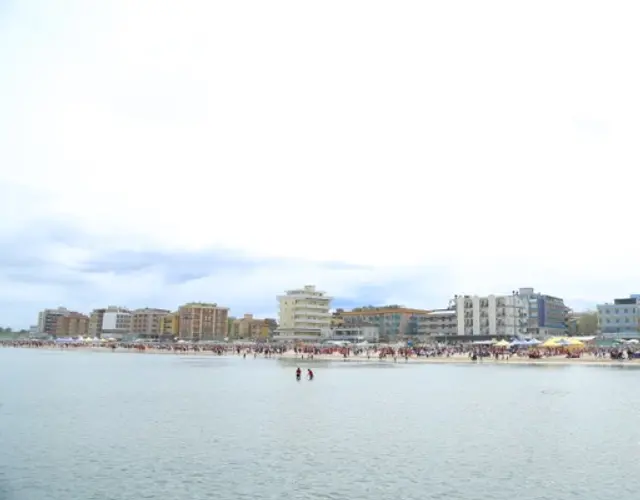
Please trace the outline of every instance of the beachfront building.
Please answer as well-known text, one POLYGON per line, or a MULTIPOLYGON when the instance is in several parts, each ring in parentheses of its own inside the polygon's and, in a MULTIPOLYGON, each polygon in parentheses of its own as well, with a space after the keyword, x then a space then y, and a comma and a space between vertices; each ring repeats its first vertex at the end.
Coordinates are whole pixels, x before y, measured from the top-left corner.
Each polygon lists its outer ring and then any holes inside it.
POLYGON ((119 340, 130 334, 131 330, 131 325, 132 315, 130 310, 123 307, 115 306, 108 306, 104 311, 102 318, 101 336, 104 338, 112 338, 119 340))
POLYGON ((164 315, 160 320, 159 331, 160 329, 160 338, 164 340, 172 340, 178 337, 179 333, 179 312, 172 312, 164 315))
POLYGON ((107 310, 104 308, 98 308, 100 309, 95 309, 90 313, 89 320, 89 326, 88 330, 89 336, 93 338, 100 337, 102 332, 102 326, 104 314, 107 310))
POLYGON ((161 335, 161 322, 164 317, 170 313, 170 311, 165 309, 147 308, 142 308, 132 311, 131 316, 131 332, 134 336, 139 338, 158 339, 161 335))
POLYGON ((527 304, 514 292, 510 295, 501 295, 477 296, 463 295, 454 297, 457 319, 457 335, 462 336, 503 336, 520 337, 526 334, 527 317, 526 319, 527 304))
POLYGON ((316 286, 308 285, 300 289, 286 291, 284 295, 277 296, 279 307, 279 328, 274 332, 273 339, 279 341, 289 341, 293 340, 306 341, 317 341, 328 334, 331 324, 331 315, 330 311, 332 298, 324 292, 316 290, 316 286))
POLYGON ((38 334, 43 335, 48 335, 52 336, 56 334, 57 323, 59 318, 68 315, 71 311, 64 307, 59 307, 54 309, 45 309, 38 314, 38 334))
POLYGON ((424 315, 418 316, 418 335, 421 337, 443 337, 454 336, 458 334, 458 326, 456 308, 449 308, 447 309, 438 309, 430 311, 424 315))
POLYGON ((328 330, 329 337, 326 337, 325 340, 338 341, 347 341, 355 343, 365 342, 372 343, 378 343, 380 339, 379 328, 374 325, 370 325, 362 324, 364 325, 344 326, 340 326, 332 328, 328 330))
POLYGON ((235 318, 231 321, 229 333, 229 337, 233 339, 239 339, 256 340, 269 338, 275 328, 273 327, 276 323, 274 319, 262 319, 254 318, 252 314, 244 314, 243 318, 235 318))
POLYGON ((196 341, 203 341, 222 340, 228 337, 228 308, 219 306, 215 303, 193 302, 180 306, 178 310, 179 318, 179 336, 181 340, 196 341))
POLYGON ((344 326, 357 326, 363 324, 370 324, 378 327, 379 331, 379 336, 382 341, 397 340, 415 337, 419 332, 419 327, 420 319, 430 312, 426 310, 406 308, 398 305, 391 305, 377 307, 371 306, 356 308, 351 311, 343 312, 342 317, 344 321, 344 326))
POLYGON ((471 296, 467 295, 456 296, 454 300, 457 314, 457 325, 458 335, 470 335, 524 337, 524 336, 539 337, 559 336, 566 334, 566 325, 567 309, 562 298, 556 297, 535 292, 533 288, 521 288, 508 295, 471 296))
POLYGON ((597 305, 598 327, 603 336, 609 338, 636 338, 640 337, 640 295, 634 294, 627 298, 620 298, 614 299, 613 303, 606 303, 597 305))
POLYGON ((81 336, 83 337, 88 335, 89 325, 89 318, 87 315, 74 311, 70 311, 66 314, 58 317, 56 323, 55 336, 59 338, 63 337, 68 338, 76 338, 81 336))

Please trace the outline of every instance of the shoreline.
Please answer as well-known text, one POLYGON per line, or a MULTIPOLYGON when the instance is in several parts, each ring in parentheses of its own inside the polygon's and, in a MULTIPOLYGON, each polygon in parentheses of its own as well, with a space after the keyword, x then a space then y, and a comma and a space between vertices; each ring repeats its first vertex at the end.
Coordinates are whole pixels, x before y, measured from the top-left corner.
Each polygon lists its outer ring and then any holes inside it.
MULTIPOLYGON (((305 354, 303 359, 300 354, 290 351, 282 354, 275 354, 269 357, 259 354, 256 359, 297 361, 304 363, 326 362, 335 363, 361 363, 398 365, 435 364, 464 365, 487 365, 498 366, 519 365, 560 366, 583 366, 618 367, 631 366, 640 367, 640 359, 626 360, 613 360, 609 358, 597 358, 590 356, 582 358, 569 359, 562 356, 536 359, 513 357, 508 360, 497 360, 490 358, 474 361, 466 355, 455 355, 448 357, 411 357, 407 360, 399 356, 397 361, 389 357, 382 359, 375 355, 368 358, 364 356, 350 356, 345 359, 340 355, 322 354, 314 355, 312 360, 305 354)), ((56 346, 28 347, 12 347, 5 349, 16 349, 43 350, 57 352, 89 352, 111 354, 154 355, 170 355, 178 357, 197 357, 240 358, 243 356, 225 351, 222 355, 212 351, 189 352, 177 352, 159 349, 149 349, 142 351, 119 348, 112 352, 110 348, 100 347, 88 347, 61 348, 56 346)), ((247 353, 247 359, 253 359, 253 353, 247 353)))

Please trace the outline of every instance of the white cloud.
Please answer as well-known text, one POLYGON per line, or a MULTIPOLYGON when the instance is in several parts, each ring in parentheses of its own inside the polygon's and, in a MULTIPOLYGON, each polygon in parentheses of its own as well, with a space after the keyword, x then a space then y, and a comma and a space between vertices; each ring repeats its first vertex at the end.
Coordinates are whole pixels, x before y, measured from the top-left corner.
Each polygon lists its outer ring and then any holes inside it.
MULTIPOLYGON (((638 242, 634 232, 640 101, 638 93, 640 74, 633 63, 640 36, 635 25, 639 8, 632 2, 431 2, 221 2, 190 1, 34 2, 20 3, 6 13, 0 38, 0 66, 11 69, 0 83, 0 187, 22 193, 3 202, 1 226, 26 227, 35 220, 66 220, 119 248, 183 250, 227 248, 258 255, 378 265, 381 281, 397 266, 441 265, 455 274, 446 291, 509 290, 534 279, 537 287, 559 295, 570 292, 582 299, 608 298, 589 284, 620 276, 620 295, 632 291, 638 242), (557 277, 574 280, 580 290, 557 277)), ((326 283, 336 290, 348 290, 352 274, 339 272, 326 283)), ((249 283, 270 290, 279 271, 266 271, 249 283)), ((135 284, 141 292, 157 283, 150 277, 135 284)), ((298 283, 312 281, 310 277, 292 276, 298 283)), ((114 283, 111 293, 124 292, 114 283)))

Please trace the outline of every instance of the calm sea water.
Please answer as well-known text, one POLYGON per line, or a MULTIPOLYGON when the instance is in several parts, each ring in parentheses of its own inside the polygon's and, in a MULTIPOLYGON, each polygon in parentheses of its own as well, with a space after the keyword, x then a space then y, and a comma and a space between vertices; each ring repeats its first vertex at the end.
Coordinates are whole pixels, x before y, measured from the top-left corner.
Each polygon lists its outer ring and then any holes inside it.
POLYGON ((594 367, 493 366, 315 363, 316 381, 294 381, 295 363, 258 359, 0 349, 0 500, 259 499, 503 499, 637 499, 640 495, 640 382, 640 370, 594 367))

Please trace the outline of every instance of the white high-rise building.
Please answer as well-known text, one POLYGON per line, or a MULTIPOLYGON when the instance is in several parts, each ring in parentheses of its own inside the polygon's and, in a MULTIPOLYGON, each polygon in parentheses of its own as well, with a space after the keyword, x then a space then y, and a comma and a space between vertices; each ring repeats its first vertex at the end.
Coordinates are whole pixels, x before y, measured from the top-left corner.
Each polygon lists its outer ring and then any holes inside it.
POLYGON ((510 336, 515 337, 523 336, 527 333, 528 315, 528 303, 525 298, 516 293, 501 296, 491 295, 485 297, 464 295, 455 297, 457 317, 457 329, 458 335, 510 336))
POLYGON ((105 338, 113 338, 120 339, 131 331, 132 319, 132 314, 128 309, 116 306, 109 306, 104 313, 102 321, 102 336, 105 338))
POLYGON ((274 334, 274 340, 297 340, 318 341, 321 337, 330 335, 331 317, 330 312, 332 297, 327 296, 325 292, 317 291, 314 285, 308 285, 301 289, 289 290, 283 295, 277 297, 279 304, 279 327, 274 334))

